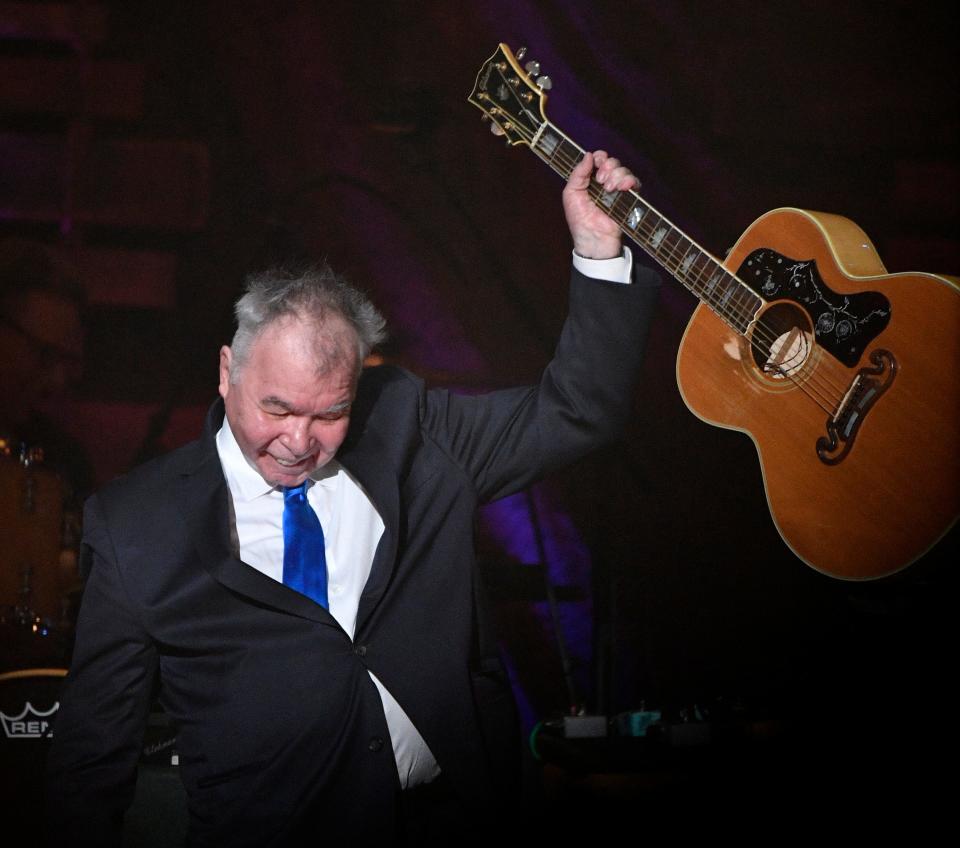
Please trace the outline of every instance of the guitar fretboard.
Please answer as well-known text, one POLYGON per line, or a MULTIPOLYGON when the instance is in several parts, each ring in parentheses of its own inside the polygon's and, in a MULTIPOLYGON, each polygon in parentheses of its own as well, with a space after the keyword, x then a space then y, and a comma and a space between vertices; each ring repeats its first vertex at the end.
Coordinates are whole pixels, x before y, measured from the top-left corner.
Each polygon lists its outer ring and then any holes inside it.
MULTIPOLYGON (((634 241, 659 264, 741 335, 745 333, 764 302, 734 275, 726 271, 716 259, 687 236, 634 191, 605 192, 599 184, 591 181, 590 192, 596 204, 634 241)), ((583 150, 549 122, 544 122, 530 146, 533 151, 556 172, 566 179, 585 154, 583 150)))

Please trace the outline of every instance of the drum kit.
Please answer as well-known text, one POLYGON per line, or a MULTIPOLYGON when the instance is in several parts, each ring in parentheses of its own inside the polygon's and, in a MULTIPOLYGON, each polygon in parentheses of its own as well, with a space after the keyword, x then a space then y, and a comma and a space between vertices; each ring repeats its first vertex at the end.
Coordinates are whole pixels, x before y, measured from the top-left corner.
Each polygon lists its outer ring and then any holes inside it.
POLYGON ((43 464, 44 449, 0 437, 0 725, 0 794, 22 815, 39 806, 44 750, 49 743, 51 722, 59 706, 59 690, 64 676, 73 630, 71 618, 79 588, 75 551, 64 545, 65 488, 59 475, 43 464))
POLYGON ((42 660, 46 664, 66 661, 65 649, 72 629, 71 612, 78 587, 76 551, 64 545, 64 486, 59 474, 43 465, 44 448, 15 442, 0 436, 0 624, 6 636, 0 655, 0 672, 42 660))
MULTIPOLYGON (((62 477, 44 463, 44 450, 0 437, 0 727, 0 797, 14 820, 31 829, 44 818, 43 795, 45 753, 55 732, 54 723, 73 640, 81 587, 75 542, 78 518, 62 477)), ((176 729, 159 707, 150 713, 142 750, 137 795, 125 827, 125 844, 158 844, 155 833, 169 833, 170 821, 158 826, 161 814, 172 818, 174 827, 186 832, 185 802, 177 768, 176 729)))

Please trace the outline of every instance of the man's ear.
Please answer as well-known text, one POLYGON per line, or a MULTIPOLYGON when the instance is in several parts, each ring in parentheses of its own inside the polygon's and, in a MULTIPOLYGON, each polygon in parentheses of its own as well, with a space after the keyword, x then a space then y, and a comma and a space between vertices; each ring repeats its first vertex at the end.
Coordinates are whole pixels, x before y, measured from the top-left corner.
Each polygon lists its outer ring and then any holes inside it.
POLYGON ((230 372, 232 361, 232 352, 229 346, 223 346, 220 351, 219 366, 219 393, 222 398, 226 399, 230 385, 230 372))

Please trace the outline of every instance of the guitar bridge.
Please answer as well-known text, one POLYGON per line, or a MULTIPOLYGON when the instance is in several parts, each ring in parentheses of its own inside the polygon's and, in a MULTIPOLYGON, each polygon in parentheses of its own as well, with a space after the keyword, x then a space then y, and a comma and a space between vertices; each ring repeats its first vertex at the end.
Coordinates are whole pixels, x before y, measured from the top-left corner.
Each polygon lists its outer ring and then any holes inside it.
POLYGON ((878 349, 870 354, 871 365, 860 369, 852 382, 837 411, 826 423, 827 435, 819 438, 816 444, 817 455, 826 465, 836 465, 844 459, 852 447, 860 427, 874 405, 893 382, 897 372, 897 362, 889 351, 878 349))

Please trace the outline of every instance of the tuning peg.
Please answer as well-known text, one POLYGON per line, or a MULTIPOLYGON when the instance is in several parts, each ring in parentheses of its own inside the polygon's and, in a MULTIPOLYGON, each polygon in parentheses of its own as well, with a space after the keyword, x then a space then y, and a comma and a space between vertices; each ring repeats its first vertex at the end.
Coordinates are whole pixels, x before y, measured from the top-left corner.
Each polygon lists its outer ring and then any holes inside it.
POLYGON ((527 73, 532 77, 534 77, 540 74, 540 64, 537 60, 528 61, 524 67, 527 73))
POLYGON ((520 46, 516 52, 515 56, 518 61, 521 61, 524 57, 526 55, 527 49, 525 46, 520 46))
POLYGON ((501 136, 505 135, 505 131, 496 123, 491 123, 489 126, 490 132, 496 136, 501 136))
POLYGON ((550 90, 552 87, 552 81, 550 77, 546 75, 544 75, 537 78, 536 81, 537 86, 543 90, 550 90))

